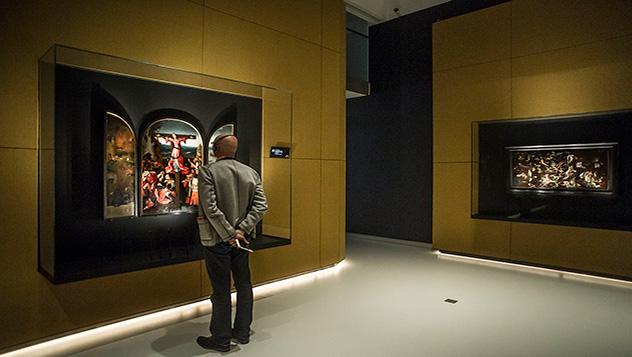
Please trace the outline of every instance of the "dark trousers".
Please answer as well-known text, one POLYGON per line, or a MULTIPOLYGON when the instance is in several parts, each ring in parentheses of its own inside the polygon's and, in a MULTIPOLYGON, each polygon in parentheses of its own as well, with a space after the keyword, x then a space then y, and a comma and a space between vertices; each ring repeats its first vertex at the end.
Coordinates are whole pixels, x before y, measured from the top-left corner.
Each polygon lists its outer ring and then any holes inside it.
POLYGON ((240 337, 249 337, 250 327, 253 317, 253 295, 249 264, 249 252, 232 247, 227 243, 220 243, 212 247, 204 249, 206 266, 213 291, 211 296, 212 308, 212 315, 210 325, 210 333, 217 343, 222 344, 230 343, 231 336, 240 337), (233 327, 231 330, 231 312, 230 281, 232 271, 237 297, 236 315, 233 327))

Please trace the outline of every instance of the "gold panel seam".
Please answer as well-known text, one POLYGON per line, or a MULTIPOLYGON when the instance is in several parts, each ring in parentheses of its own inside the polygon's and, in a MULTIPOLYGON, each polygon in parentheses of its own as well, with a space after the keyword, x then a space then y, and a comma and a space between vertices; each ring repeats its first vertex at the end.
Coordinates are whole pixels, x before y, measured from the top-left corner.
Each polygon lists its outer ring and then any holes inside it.
POLYGON ((495 59, 493 60, 474 63, 468 64, 466 65, 456 66, 439 70, 433 70, 433 74, 437 73, 442 73, 449 72, 455 70, 482 65, 485 64, 489 64, 498 62, 509 61, 513 58, 507 58, 495 59))
MULTIPOLYGON (((38 148, 32 147, 20 147, 0 146, 0 149, 15 150, 38 150, 38 148)), ((42 148, 42 150, 54 150, 52 149, 46 149, 42 148)))
MULTIPOLYGON (((319 1, 320 7, 320 27, 321 25, 320 33, 321 45, 320 43, 321 48, 320 53, 321 51, 321 117, 322 115, 322 82, 323 82, 322 78, 324 73, 323 70, 323 59, 324 55, 323 51, 324 45, 323 47, 324 39, 324 5, 323 0, 319 1)), ((322 137, 321 139, 321 155, 322 153, 322 137)), ((322 176, 322 168, 321 170, 321 178, 322 176)), ((321 122, 322 124, 322 120, 321 118, 321 122)))
MULTIPOLYGON (((319 223, 320 227, 319 232, 319 244, 318 242, 319 252, 318 265, 321 266, 323 265, 323 259, 322 255, 323 251, 323 206, 322 208, 323 202, 323 187, 322 189, 323 181, 323 166, 321 163, 320 168, 320 176, 319 199, 320 203, 319 212, 319 223)), ((322 65, 322 50, 321 52, 321 67, 322 65)), ((321 88, 322 86, 322 74, 321 76, 321 88)), ((321 108, 322 106, 322 94, 321 96, 321 108)), ((322 1, 321 3, 321 13, 322 11, 322 1)), ((321 142, 321 152, 322 150, 322 140, 321 142)), ((322 15, 321 17, 321 23, 322 21, 322 15)))
MULTIPOLYGON (((324 44, 325 42, 324 37, 325 39, 325 35, 324 10, 324 1, 320 1, 321 9, 321 43, 322 41, 321 47, 325 49, 325 48, 335 52, 341 55, 342 55, 342 51, 339 49, 334 49, 329 47, 324 44)), ((344 25, 342 29, 343 34, 346 30, 346 25, 344 25)), ((343 44, 341 45, 345 46, 347 45, 343 44)))
POLYGON ((291 160, 309 160, 326 161, 339 161, 344 162, 347 160, 339 159, 333 159, 315 158, 291 158, 291 160))
MULTIPOLYGON (((319 106, 320 110, 320 136, 321 136, 319 144, 319 158, 322 158, 323 154, 323 136, 324 138, 323 131, 324 127, 323 118, 323 94, 324 90, 323 85, 325 73, 324 62, 325 52, 321 45, 320 54, 320 76, 319 80, 320 86, 319 106)), ((322 14, 323 8, 323 3, 321 0, 320 4, 321 8, 321 38, 322 40, 323 31, 322 26, 323 18, 322 14)), ((321 248, 321 255, 319 258, 319 265, 322 261, 322 246, 321 248)), ((321 185, 322 183, 322 173, 323 175, 322 164, 321 166, 321 185)), ((320 198, 322 204, 322 189, 320 198)), ((322 244, 322 230, 321 232, 321 246, 322 244)), ((321 213, 321 221, 322 219, 322 211, 321 213)))
POLYGON ((334 49, 324 45, 321 45, 322 48, 325 49, 332 51, 332 52, 336 52, 338 54, 342 55, 342 51, 340 50, 334 49))
POLYGON ((513 52, 511 59, 518 59, 549 53, 582 47, 592 45, 597 43, 606 42, 622 39, 629 37, 632 37, 632 33, 628 34, 616 36, 584 42, 568 46, 536 52, 528 54, 513 57, 513 52))
MULTIPOLYGON (((204 4, 203 7, 216 12, 238 19, 242 21, 247 22, 278 33, 289 36, 307 43, 315 45, 319 47, 323 47, 321 43, 314 42, 297 36, 293 34, 288 33, 263 24, 246 19, 227 12, 221 10, 204 4)), ((322 8, 321 10, 321 42, 322 40, 322 8)))
MULTIPOLYGON (((321 138, 319 144, 319 155, 322 159, 323 149, 323 109, 323 78, 325 74, 324 62, 325 52, 321 45, 320 52, 320 79, 319 77, 320 87, 319 105, 320 111, 320 132, 321 138)), ((319 221, 320 226, 319 233, 319 241, 318 245, 319 249, 318 265, 323 266, 323 208, 323 187, 322 189, 323 179, 324 165, 320 164, 320 176, 319 199, 320 203, 319 212, 319 221)), ((321 42, 323 38, 323 2, 320 0, 321 22, 321 42)), ((322 164, 322 160, 319 160, 322 164)))

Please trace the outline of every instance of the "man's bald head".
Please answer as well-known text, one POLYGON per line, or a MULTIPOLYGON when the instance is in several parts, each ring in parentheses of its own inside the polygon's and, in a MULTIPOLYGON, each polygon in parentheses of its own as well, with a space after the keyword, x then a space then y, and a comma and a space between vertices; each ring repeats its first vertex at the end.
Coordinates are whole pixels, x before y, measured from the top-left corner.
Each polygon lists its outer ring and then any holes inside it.
POLYGON ((215 139, 214 144, 214 153, 217 158, 229 157, 234 158, 236 154, 238 147, 238 140, 236 136, 232 135, 222 135, 215 139))

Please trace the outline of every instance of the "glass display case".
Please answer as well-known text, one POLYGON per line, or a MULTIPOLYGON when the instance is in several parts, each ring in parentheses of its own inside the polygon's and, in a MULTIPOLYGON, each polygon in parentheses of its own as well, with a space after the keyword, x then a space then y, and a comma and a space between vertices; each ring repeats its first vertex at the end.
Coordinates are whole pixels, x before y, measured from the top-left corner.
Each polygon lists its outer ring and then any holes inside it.
POLYGON ((632 161, 624 159, 632 155, 632 111, 616 111, 549 117, 473 122, 472 127, 472 167, 471 171, 472 199, 472 217, 476 218, 624 230, 632 230, 632 161))
POLYGON ((59 283, 201 259, 203 255, 197 233, 196 217, 198 213, 197 177, 200 166, 213 162, 212 142, 216 136, 227 133, 236 134, 240 140, 237 159, 259 171, 268 197, 269 211, 258 231, 262 233, 252 242, 255 250, 291 243, 291 160, 272 160, 266 155, 272 146, 292 144, 291 132, 292 94, 282 89, 256 85, 55 45, 39 61, 39 101, 40 107, 38 157, 39 270, 53 282, 59 283))

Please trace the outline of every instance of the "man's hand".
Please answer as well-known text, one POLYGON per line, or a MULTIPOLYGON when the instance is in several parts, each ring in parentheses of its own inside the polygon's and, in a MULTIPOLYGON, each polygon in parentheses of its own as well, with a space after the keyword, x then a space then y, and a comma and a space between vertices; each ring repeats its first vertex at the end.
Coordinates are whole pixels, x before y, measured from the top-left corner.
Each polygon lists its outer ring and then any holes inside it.
POLYGON ((240 229, 236 229, 235 232, 235 236, 231 239, 228 241, 231 246, 235 247, 237 243, 236 242, 237 239, 241 240, 243 242, 247 245, 249 244, 249 241, 246 239, 244 231, 240 229))

